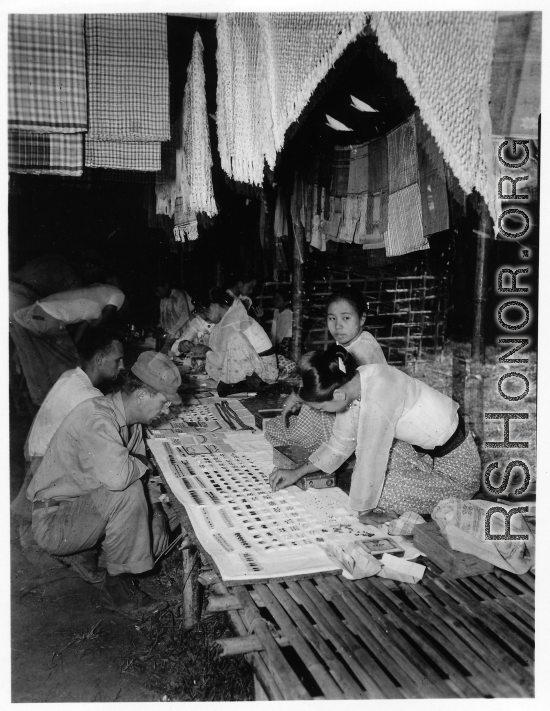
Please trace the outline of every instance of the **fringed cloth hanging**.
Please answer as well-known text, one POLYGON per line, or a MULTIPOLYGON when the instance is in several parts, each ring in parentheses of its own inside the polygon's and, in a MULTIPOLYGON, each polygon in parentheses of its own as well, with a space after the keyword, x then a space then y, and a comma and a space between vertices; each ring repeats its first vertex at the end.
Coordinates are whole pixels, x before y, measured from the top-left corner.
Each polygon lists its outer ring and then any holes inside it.
POLYGON ((183 145, 186 156, 186 160, 190 190, 190 207, 195 213, 203 212, 210 216, 216 215, 218 211, 214 198, 211 170, 212 166, 212 161, 207 114, 205 87, 205 75, 203 61, 203 45, 200 35, 196 31, 193 42, 192 58, 187 71, 187 82, 185 87, 183 103, 183 145))
POLYGON ((475 188, 484 198, 495 219, 494 186, 491 151, 491 123, 489 109, 491 66, 496 29, 496 12, 374 12, 371 19, 380 47, 397 65, 397 75, 402 77, 420 110, 421 115, 463 189, 469 193, 475 188))
POLYGON ((273 169, 277 152, 283 147, 286 130, 299 117, 317 86, 350 42, 359 34, 366 24, 366 13, 245 13, 220 15, 217 24, 217 61, 218 71, 217 104, 218 141, 222 167, 226 173, 237 181, 261 185, 263 181, 264 161, 273 169))

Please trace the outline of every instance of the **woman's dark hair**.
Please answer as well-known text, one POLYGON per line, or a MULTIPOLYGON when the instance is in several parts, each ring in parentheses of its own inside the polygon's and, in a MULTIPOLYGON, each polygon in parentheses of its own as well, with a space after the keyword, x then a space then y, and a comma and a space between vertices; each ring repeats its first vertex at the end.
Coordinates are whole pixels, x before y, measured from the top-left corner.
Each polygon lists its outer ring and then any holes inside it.
POLYGON ((344 300, 350 304, 358 314, 359 318, 367 312, 367 305, 364 297, 361 292, 354 288, 348 287, 332 293, 328 299, 326 305, 327 311, 330 305, 338 301, 344 300))
POLYGON ((332 399, 334 391, 352 379, 357 369, 357 363, 352 355, 344 347, 334 344, 325 351, 314 351, 304 354, 299 364, 299 372, 302 378, 302 385, 298 392, 299 397, 306 402, 324 402, 332 399), (340 368, 341 364, 344 368, 345 372, 340 368))
POLYGON ((223 289, 218 287, 212 287, 207 292, 202 294, 195 299, 195 309, 199 312, 208 308, 212 304, 217 304, 223 306, 231 306, 234 301, 233 297, 223 289))

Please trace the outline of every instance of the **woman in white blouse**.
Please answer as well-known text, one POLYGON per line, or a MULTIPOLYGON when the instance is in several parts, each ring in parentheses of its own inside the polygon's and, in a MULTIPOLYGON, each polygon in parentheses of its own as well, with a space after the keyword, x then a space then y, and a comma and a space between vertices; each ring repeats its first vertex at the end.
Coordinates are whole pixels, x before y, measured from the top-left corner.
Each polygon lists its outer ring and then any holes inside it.
POLYGON ((364 514, 362 520, 369 523, 381 523, 410 510, 428 515, 440 500, 451 496, 463 499, 471 498, 479 489, 481 464, 475 443, 458 411, 458 404, 442 393, 388 365, 374 364, 357 367, 353 358, 345 349, 335 346, 324 352, 312 352, 305 355, 300 364, 303 383, 298 395, 312 408, 337 414, 331 438, 314 452, 306 463, 293 470, 275 469, 269 479, 274 490, 289 486, 306 474, 320 470, 332 474, 355 450, 357 459, 350 488, 350 508, 364 514))
POLYGON ((208 298, 201 303, 201 312, 206 321, 216 324, 210 334, 206 355, 205 367, 207 374, 218 383, 218 392, 221 397, 243 390, 257 389, 261 384, 274 382, 278 378, 277 362, 274 350, 268 335, 256 320, 249 316, 240 300, 233 300, 228 293, 218 288, 212 288, 209 293, 208 298))

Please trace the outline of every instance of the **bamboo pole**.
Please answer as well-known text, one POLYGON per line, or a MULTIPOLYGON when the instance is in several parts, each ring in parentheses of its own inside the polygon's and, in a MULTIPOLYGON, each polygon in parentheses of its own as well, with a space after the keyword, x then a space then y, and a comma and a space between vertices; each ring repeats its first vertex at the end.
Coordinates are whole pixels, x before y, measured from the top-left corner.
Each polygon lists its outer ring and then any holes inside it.
POLYGON ((477 237, 476 269, 474 291, 474 319, 472 341, 472 359, 476 362, 485 364, 485 316, 487 296, 488 268, 488 263, 492 234, 492 226, 489 211, 484 202, 480 204, 480 218, 479 229, 476 233, 477 237))
POLYGON ((296 363, 300 360, 302 353, 303 301, 303 273, 302 256, 305 255, 305 248, 302 228, 295 229, 294 238, 293 265, 292 288, 293 321, 292 358, 296 363))

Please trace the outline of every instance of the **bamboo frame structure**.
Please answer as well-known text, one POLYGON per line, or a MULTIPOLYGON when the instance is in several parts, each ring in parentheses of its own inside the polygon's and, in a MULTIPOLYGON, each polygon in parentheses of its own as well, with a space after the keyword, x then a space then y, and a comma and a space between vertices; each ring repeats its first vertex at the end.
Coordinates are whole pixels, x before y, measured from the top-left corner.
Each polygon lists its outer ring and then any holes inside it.
MULTIPOLYGON (((345 287, 354 287, 363 293, 368 306, 366 329, 379 341, 389 364, 405 367, 428 360, 439 354, 443 347, 446 323, 445 314, 447 282, 446 276, 433 276, 425 274, 417 276, 398 276, 391 274, 361 276, 333 273, 325 280, 315 280, 294 285, 293 302, 300 303, 302 310, 299 320, 295 312, 295 324, 302 320, 302 332, 296 335, 295 346, 302 338, 303 348, 296 348, 296 360, 304 349, 325 349, 333 340, 328 331, 325 314, 325 301, 331 293, 345 287)), ((273 308, 270 303, 278 286, 289 286, 289 282, 266 282, 258 300, 268 317, 273 308)))

